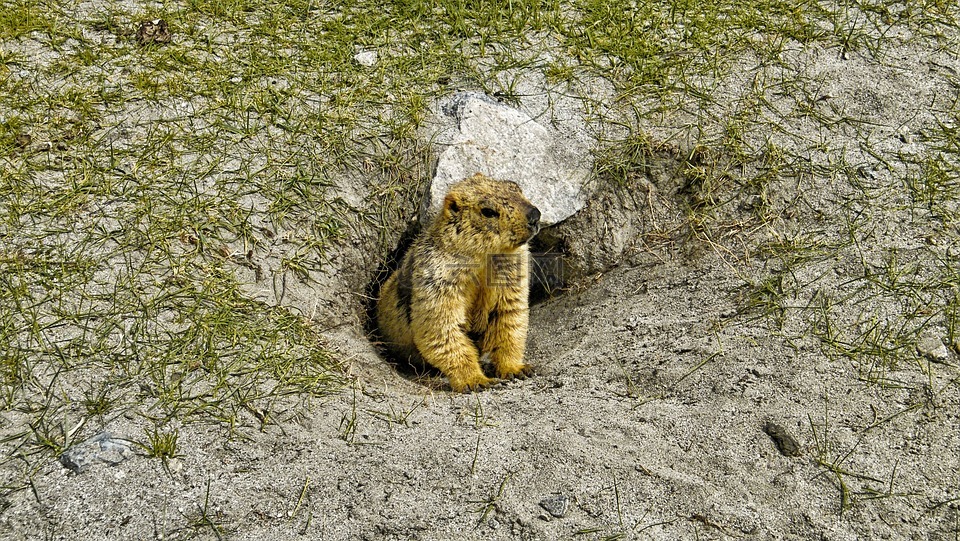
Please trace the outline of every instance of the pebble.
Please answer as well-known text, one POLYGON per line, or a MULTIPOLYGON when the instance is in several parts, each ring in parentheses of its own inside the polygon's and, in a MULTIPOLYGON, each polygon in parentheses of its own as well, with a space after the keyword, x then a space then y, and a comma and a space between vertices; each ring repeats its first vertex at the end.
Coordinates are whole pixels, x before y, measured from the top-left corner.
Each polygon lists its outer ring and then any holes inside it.
POLYGON ((566 514, 569 503, 569 499, 566 495, 560 494, 556 494, 543 498, 538 504, 551 515, 556 518, 563 518, 566 514))
POLYGON ((183 463, 181 459, 175 458, 171 458, 166 461, 166 466, 170 473, 176 474, 182 472, 183 468, 183 463))
POLYGON ((949 357, 949 351, 940 338, 932 334, 928 334, 921 337, 917 344, 917 350, 919 354, 931 361, 938 362, 945 362, 949 357))
POLYGON ((784 427, 772 422, 768 422, 763 425, 763 430, 771 439, 780 453, 784 456, 795 457, 801 455, 801 450, 797 441, 787 431, 784 427))
POLYGON ((136 40, 139 45, 158 44, 163 44, 170 43, 172 39, 168 23, 164 20, 160 19, 142 21, 136 33, 136 40))
POLYGON ((116 465, 135 455, 130 441, 123 438, 116 438, 109 432, 104 431, 84 441, 72 446, 61 454, 60 461, 63 466, 77 473, 82 473, 95 463, 104 463, 110 465, 116 465))
POLYGON ((375 66, 378 60, 378 55, 377 51, 369 50, 365 50, 359 52, 353 57, 356 62, 362 66, 367 67, 371 67, 375 66))
POLYGON ((897 135, 900 141, 906 144, 912 144, 915 140, 914 135, 911 130, 908 126, 901 126, 897 131, 897 135))

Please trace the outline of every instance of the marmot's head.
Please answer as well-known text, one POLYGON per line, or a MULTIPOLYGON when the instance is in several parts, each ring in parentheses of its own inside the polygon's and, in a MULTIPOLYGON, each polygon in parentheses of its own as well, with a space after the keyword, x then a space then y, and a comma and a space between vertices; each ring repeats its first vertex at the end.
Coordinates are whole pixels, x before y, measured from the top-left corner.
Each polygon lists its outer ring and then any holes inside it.
POLYGON ((514 182, 493 180, 480 173, 452 185, 444 199, 442 211, 437 218, 446 240, 452 241, 454 245, 467 250, 485 253, 514 250, 530 240, 539 230, 540 211, 526 199, 518 185, 514 182))

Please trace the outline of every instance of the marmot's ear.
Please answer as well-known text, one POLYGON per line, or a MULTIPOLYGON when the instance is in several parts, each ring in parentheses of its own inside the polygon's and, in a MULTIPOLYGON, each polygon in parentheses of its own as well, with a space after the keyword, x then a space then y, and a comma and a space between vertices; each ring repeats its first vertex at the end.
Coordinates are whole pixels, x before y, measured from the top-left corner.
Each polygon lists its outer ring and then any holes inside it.
POLYGON ((460 208, 459 204, 454 194, 447 194, 444 200, 444 208, 448 209, 453 215, 459 212, 460 208))

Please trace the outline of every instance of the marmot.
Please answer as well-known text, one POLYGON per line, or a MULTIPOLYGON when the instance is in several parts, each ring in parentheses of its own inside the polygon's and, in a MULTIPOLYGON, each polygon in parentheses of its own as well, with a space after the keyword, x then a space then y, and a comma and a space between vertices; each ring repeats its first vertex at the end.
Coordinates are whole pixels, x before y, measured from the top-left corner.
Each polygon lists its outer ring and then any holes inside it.
POLYGON ((382 286, 377 308, 377 318, 382 338, 395 354, 415 362, 425 362, 442 371, 455 391, 476 390, 495 382, 481 370, 481 358, 491 362, 499 379, 530 376, 532 370, 523 360, 528 325, 529 255, 527 243, 539 230, 540 211, 527 200, 516 183, 490 179, 481 173, 452 185, 445 197, 440 212, 413 243, 396 270, 382 286))

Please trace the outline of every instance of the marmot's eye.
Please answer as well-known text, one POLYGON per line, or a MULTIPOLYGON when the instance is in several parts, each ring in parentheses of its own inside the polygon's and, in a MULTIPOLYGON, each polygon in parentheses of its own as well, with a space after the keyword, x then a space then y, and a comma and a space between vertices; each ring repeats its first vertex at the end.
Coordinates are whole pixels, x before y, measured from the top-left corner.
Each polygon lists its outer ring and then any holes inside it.
POLYGON ((481 209, 481 215, 487 218, 496 218, 500 216, 499 212, 491 208, 485 207, 481 209))

